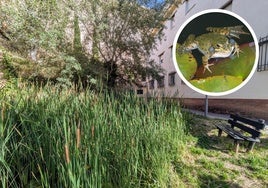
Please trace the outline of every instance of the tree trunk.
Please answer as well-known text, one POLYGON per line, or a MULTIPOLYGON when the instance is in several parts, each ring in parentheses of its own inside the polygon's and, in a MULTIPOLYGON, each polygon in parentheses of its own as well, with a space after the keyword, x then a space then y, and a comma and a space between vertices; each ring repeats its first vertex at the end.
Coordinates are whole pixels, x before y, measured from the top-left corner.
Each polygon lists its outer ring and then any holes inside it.
POLYGON ((107 86, 110 88, 114 88, 116 85, 116 81, 118 77, 117 70, 118 68, 115 62, 111 61, 107 61, 109 62, 105 62, 105 64, 104 68, 106 69, 107 73, 107 86))

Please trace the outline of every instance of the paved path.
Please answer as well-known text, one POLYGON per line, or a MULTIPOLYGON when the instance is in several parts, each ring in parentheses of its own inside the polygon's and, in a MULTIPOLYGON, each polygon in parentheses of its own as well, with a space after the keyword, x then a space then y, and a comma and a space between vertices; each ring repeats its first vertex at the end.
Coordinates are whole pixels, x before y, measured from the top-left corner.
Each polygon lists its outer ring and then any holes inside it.
MULTIPOLYGON (((229 116, 228 114, 220 114, 208 112, 208 113, 207 117, 213 119, 219 119, 228 120, 229 116)), ((205 116, 205 113, 202 111, 195 110, 189 109, 185 109, 183 110, 188 111, 194 114, 198 115, 205 116)))

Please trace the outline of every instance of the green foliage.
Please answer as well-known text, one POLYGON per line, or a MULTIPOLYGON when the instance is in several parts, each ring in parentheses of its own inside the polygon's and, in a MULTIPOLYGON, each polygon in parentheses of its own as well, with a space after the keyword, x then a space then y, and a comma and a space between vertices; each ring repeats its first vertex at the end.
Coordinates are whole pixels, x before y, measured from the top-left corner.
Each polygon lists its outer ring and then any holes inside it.
POLYGON ((73 84, 73 83, 75 76, 79 75, 79 72, 81 72, 81 66, 80 64, 74 57, 70 56, 66 56, 64 57, 65 67, 61 71, 60 75, 57 79, 57 80, 61 86, 67 87, 71 87, 73 84))
POLYGON ((75 15, 74 22, 74 43, 73 41, 74 47, 74 53, 78 53, 80 52, 81 54, 82 50, 81 37, 81 33, 80 29, 79 24, 78 16, 75 15))
MULTIPOLYGON (((50 67, 50 58, 56 59, 67 54, 75 57, 83 68, 91 71, 84 72, 82 79, 90 78, 105 77, 108 81, 102 83, 112 83, 111 87, 121 84, 130 83, 137 83, 145 76, 155 75, 159 73, 159 69, 155 69, 155 66, 150 66, 150 60, 146 59, 154 45, 161 32, 153 35, 151 30, 163 28, 164 15, 161 11, 165 4, 150 0, 135 0, 131 1, 125 0, 117 0, 110 2, 100 0, 88 2, 89 1, 82 1, 76 2, 72 1, 54 0, 45 1, 35 0, 31 1, 25 0, 14 0, 12 1, 2 0, 0 9, 1 13, 0 20, 1 23, 5 22, 7 26, 4 32, 9 34, 11 40, 8 43, 9 48, 21 54, 25 57, 29 57, 44 67, 50 67), (100 62, 99 66, 102 71, 98 76, 94 75, 95 70, 91 70, 96 67, 97 66, 90 64, 92 61, 96 62, 100 62), (86 57, 91 61, 80 61, 80 57, 86 57)), ((58 80, 66 82, 66 78, 62 75, 58 80)), ((55 62, 55 65, 61 69, 61 62, 55 62)), ((98 79, 103 81, 104 79, 98 79)), ((81 81, 86 82, 86 80, 81 81)))
POLYGON ((175 104, 162 103, 152 100, 147 102, 130 94, 102 93, 94 93, 88 90, 78 94, 71 89, 61 89, 47 85, 42 88, 38 88, 28 85, 20 85, 18 89, 13 89, 13 93, 7 93, 0 98, 0 130, 2 142, 0 142, 2 149, 0 161, 1 169, 0 183, 5 187, 113 187, 160 187, 171 186, 170 174, 172 165, 180 153, 178 148, 185 137, 184 131, 185 124, 180 112, 180 108, 175 104))
POLYGON ((8 79, 17 77, 18 76, 15 68, 12 64, 12 57, 10 56, 6 53, 4 53, 3 56, 3 58, 1 62, 4 73, 4 78, 8 79))
POLYGON ((218 138, 215 124, 223 121, 207 119, 181 112, 177 104, 162 101, 158 102, 153 99, 147 102, 128 93, 123 94, 113 93, 98 93, 88 90, 78 94, 72 89, 62 89, 48 85, 40 88, 14 81, 6 86, 0 93, 0 184, 4 187, 244 187, 249 184, 260 187, 264 187, 268 184, 267 137, 261 138, 261 143, 256 145, 252 153, 241 152, 236 155, 229 149, 233 147, 233 140, 224 137, 218 138), (69 155, 69 163, 66 159, 66 151, 69 155))
POLYGON ((87 34, 92 37, 88 39, 92 44, 92 54, 93 58, 99 58, 100 61, 103 61, 105 71, 109 86, 113 87, 120 83, 120 84, 129 83, 133 83, 133 77, 137 82, 147 74, 147 76, 155 74, 158 70, 150 66, 146 58, 155 44, 158 34, 154 35, 152 33, 152 29, 158 29, 162 27, 164 18, 160 11, 142 7, 141 4, 154 5, 153 1, 130 1, 124 0, 122 1, 113 1, 113 3, 102 1, 95 1, 90 4, 82 2, 78 8, 87 7, 85 10, 87 15, 92 15, 92 17, 85 17, 80 14, 79 19, 84 26, 84 27, 88 28, 88 25, 93 25, 94 29, 87 29, 87 34), (148 70, 145 74, 141 67, 147 67, 148 70))
POLYGON ((29 51, 35 49, 35 48, 40 49, 38 48, 44 49, 49 52, 53 52, 59 49, 59 46, 64 45, 65 41, 64 38, 68 12, 65 7, 61 1, 56 1, 52 0, 48 1, 42 1, 36 0, 32 1, 24 0, 23 1, 17 0, 12 1, 3 1, 3 5, 0 7, 2 15, 0 21, 6 23, 7 27, 6 29, 9 34, 10 32, 11 41, 11 45, 13 49, 20 52, 27 57, 29 51))

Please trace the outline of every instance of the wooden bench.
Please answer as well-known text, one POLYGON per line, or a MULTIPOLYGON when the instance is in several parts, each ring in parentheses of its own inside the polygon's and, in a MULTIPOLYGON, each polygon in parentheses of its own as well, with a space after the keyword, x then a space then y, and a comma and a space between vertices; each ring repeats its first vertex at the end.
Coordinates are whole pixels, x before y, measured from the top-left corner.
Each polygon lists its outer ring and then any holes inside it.
POLYGON ((256 142, 260 142, 260 140, 261 130, 264 129, 265 125, 265 121, 263 120, 259 120, 257 121, 243 117, 242 117, 238 115, 231 114, 229 119, 228 122, 229 124, 220 125, 216 125, 216 126, 219 131, 218 130, 218 134, 219 138, 222 134, 223 130, 227 135, 233 139, 234 139, 235 148, 235 152, 237 153, 239 149, 239 144, 242 140, 248 142, 247 152, 252 151, 253 148, 256 142))

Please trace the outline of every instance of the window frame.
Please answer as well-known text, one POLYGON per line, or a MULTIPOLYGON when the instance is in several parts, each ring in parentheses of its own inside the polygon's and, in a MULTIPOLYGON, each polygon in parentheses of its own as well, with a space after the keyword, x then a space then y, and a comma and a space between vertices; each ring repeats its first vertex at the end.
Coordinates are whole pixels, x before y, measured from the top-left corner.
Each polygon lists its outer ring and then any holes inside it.
POLYGON ((157 80, 157 88, 161 88, 165 87, 165 76, 160 76, 157 80))
POLYGON ((175 82, 176 76, 176 72, 171 72, 170 74, 169 72, 168 79, 168 85, 171 86, 175 86, 176 84, 176 80, 175 82))
POLYGON ((141 88, 140 88, 136 90, 136 94, 139 95, 143 95, 144 93, 143 89, 141 88))

